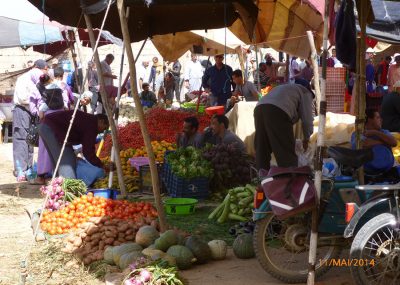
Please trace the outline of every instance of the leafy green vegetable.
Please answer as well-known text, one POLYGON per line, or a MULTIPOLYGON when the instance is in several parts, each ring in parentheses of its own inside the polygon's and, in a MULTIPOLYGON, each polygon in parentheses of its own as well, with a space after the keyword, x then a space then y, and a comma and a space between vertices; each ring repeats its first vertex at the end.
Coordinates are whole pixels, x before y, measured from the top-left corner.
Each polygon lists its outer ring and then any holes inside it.
POLYGON ((211 162, 208 161, 202 157, 201 151, 193 147, 188 147, 186 148, 179 148, 174 152, 167 155, 167 161, 170 165, 173 173, 180 177, 190 179, 198 177, 204 177, 211 178, 213 175, 213 170, 211 162))

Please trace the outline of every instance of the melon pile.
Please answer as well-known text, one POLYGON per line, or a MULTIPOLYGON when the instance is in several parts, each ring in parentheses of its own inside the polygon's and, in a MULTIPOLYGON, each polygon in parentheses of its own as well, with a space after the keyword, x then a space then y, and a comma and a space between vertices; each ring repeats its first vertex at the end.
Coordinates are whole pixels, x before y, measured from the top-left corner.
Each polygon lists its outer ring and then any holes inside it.
POLYGON ((122 270, 126 269, 130 265, 136 263, 143 258, 154 261, 157 260, 163 260, 172 266, 176 266, 182 270, 190 268, 194 264, 203 264, 213 259, 220 260, 226 257, 227 246, 225 242, 220 240, 216 240, 206 243, 197 236, 190 236, 185 238, 182 234, 174 230, 169 230, 161 234, 152 226, 142 226, 136 234, 135 242, 131 242, 116 246, 107 246, 104 255, 104 260, 111 265, 116 265, 122 270))

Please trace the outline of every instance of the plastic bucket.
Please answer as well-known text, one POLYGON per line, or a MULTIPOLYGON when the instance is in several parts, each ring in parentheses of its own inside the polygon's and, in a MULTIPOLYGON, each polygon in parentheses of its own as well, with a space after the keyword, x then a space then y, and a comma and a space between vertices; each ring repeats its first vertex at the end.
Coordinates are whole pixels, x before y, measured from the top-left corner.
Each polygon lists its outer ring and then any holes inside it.
POLYGON ((94 196, 99 197, 103 197, 109 199, 111 199, 113 195, 113 189, 104 188, 102 189, 92 189, 87 192, 92 192, 94 196))
POLYGON ((195 211, 195 206, 198 202, 198 200, 197 199, 189 198, 171 198, 164 201, 165 209, 166 209, 166 213, 170 215, 189 215, 194 213, 195 211))
POLYGON ((225 111, 224 106, 212 106, 214 107, 209 107, 205 109, 206 114, 210 116, 214 115, 215 114, 220 115, 224 115, 225 111))

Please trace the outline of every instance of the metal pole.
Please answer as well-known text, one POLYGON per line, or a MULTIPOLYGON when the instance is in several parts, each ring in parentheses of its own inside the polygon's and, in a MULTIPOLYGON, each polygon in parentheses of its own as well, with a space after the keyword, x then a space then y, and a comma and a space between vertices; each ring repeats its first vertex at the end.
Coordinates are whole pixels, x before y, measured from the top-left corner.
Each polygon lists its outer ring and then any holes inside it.
POLYGON ((153 191, 155 200, 155 204, 156 208, 157 208, 160 226, 160 231, 163 232, 166 230, 167 226, 166 218, 164 208, 162 204, 160 192, 159 181, 158 173, 156 165, 155 158, 147 128, 144 116, 144 112, 139 98, 138 93, 136 82, 136 70, 129 32, 128 24, 126 18, 123 0, 118 0, 117 3, 120 19, 123 36, 124 44, 126 49, 130 72, 130 80, 134 102, 137 109, 138 116, 143 138, 148 155, 149 159, 149 163, 152 181, 153 191))
POLYGON ((322 181, 323 150, 325 143, 325 130, 327 106, 326 97, 326 62, 328 42, 328 29, 329 7, 329 0, 325 0, 324 26, 323 41, 322 73, 321 86, 321 90, 319 87, 319 78, 317 60, 317 52, 314 43, 314 39, 311 31, 307 31, 308 38, 311 46, 313 67, 316 72, 314 74, 314 82, 317 95, 320 99, 319 110, 319 121, 317 141, 317 145, 316 162, 314 183, 316 188, 316 207, 312 213, 312 220, 310 240, 309 261, 309 267, 307 285, 313 285, 315 281, 317 259, 316 259, 318 244, 319 205, 320 201, 322 181))
MULTIPOLYGON (((111 135, 115 152, 119 154, 120 151, 120 149, 117 134, 118 133, 113 117, 112 111, 108 104, 108 100, 107 95, 105 89, 105 85, 103 76, 101 72, 99 72, 100 94, 102 99, 103 105, 110 123, 111 135)), ((117 170, 118 177, 120 190, 122 196, 126 196, 126 190, 123 178, 123 174, 121 162, 119 155, 115 156, 115 162, 117 170)), ((95 37, 93 31, 91 20, 89 15, 84 14, 84 16, 88 30, 88 32, 92 48, 93 49, 95 48, 96 42, 95 37)), ((94 59, 96 66, 97 70, 101 71, 101 64, 97 50, 94 50, 94 59)))

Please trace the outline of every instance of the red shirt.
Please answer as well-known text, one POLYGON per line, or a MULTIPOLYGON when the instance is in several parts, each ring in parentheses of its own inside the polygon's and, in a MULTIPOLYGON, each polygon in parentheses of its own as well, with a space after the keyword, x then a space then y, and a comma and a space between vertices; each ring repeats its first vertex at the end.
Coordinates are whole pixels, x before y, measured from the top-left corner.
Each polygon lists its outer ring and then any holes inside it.
MULTIPOLYGON (((82 151, 85 158, 92 164, 101 168, 103 167, 101 160, 96 155, 95 147, 98 130, 97 120, 95 116, 81 111, 77 111, 67 142, 68 145, 82 145, 82 151)), ((51 128, 60 144, 63 144, 69 126, 73 111, 64 111, 56 112, 46 115, 43 122, 51 128)))
POLYGON ((385 61, 381 61, 383 62, 379 63, 378 70, 377 72, 379 76, 380 85, 384 86, 387 85, 388 79, 388 72, 389 64, 385 61))

